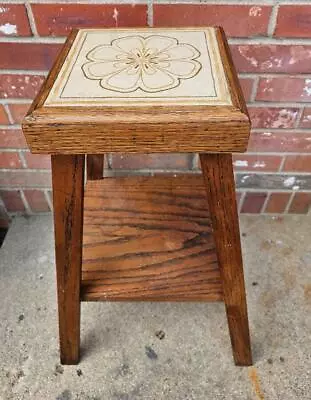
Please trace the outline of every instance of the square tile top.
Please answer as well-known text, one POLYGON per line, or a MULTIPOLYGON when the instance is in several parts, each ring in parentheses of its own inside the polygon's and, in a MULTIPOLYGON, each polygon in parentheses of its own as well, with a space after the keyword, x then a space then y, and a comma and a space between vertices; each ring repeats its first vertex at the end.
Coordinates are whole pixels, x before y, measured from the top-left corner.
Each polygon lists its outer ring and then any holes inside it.
POLYGON ((231 57, 225 35, 221 27, 209 28, 195 28, 85 29, 72 31, 52 69, 22 123, 22 127, 31 153, 66 154, 101 154, 115 152, 131 153, 208 152, 241 152, 246 150, 250 131, 250 122, 245 103, 231 57))
POLYGON ((129 106, 164 105, 231 105, 232 101, 220 54, 215 28, 158 29, 150 28, 140 29, 81 29, 78 33, 44 103, 44 106, 129 106))

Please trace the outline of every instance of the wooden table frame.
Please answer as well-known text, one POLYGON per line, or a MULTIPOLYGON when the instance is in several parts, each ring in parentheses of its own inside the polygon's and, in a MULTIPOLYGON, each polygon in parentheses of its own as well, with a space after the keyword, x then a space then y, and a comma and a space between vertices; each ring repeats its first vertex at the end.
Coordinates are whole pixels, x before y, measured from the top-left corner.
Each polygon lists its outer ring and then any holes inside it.
MULTIPOLYGON (((61 356, 61 363, 66 364, 76 364, 79 359, 80 335, 80 298, 82 255, 82 237, 84 174, 84 155, 58 155, 52 157, 53 191, 56 258, 61 356)), ((206 183, 206 190, 208 203, 211 214, 218 258, 223 286, 223 293, 235 363, 239 365, 251 365, 252 362, 244 282, 239 228, 232 163, 232 158, 230 154, 200 154, 203 175, 206 183)), ((88 156, 88 179, 98 179, 102 177, 102 157, 88 156)))
MULTIPOLYGON (((221 28, 217 28, 217 35, 233 106, 199 107, 190 111, 181 106, 173 107, 169 113, 162 107, 141 107, 138 123, 135 109, 128 107, 117 114, 106 108, 98 117, 96 109, 89 108, 87 114, 74 108, 44 107, 44 102, 76 36, 75 30, 69 37, 62 52, 23 122, 23 128, 29 147, 33 153, 52 154, 52 173, 59 324, 61 363, 66 364, 76 364, 79 360, 80 336, 80 300, 94 299, 91 294, 84 294, 82 288, 83 231, 85 155, 87 155, 87 179, 97 191, 96 181, 103 182, 103 155, 112 152, 146 153, 157 152, 192 152, 199 153, 206 194, 214 237, 221 281, 213 271, 214 280, 206 283, 205 292, 202 288, 193 296, 184 297, 179 294, 175 297, 162 295, 158 300, 197 300, 208 301, 223 300, 225 303, 234 359, 237 365, 251 365, 252 361, 243 270, 239 227, 231 153, 246 151, 250 127, 248 114, 224 34, 221 28), (180 114, 186 115, 187 123, 180 122, 180 114), (160 127, 164 130, 160 141, 157 133, 160 127)), ((119 297, 114 293, 111 300, 146 300, 144 296, 128 296, 119 297)), ((148 183, 138 180, 139 184, 148 188, 148 183)), ((188 184, 181 180, 181 187, 188 184)), ((157 180, 162 185, 163 179, 157 180)))

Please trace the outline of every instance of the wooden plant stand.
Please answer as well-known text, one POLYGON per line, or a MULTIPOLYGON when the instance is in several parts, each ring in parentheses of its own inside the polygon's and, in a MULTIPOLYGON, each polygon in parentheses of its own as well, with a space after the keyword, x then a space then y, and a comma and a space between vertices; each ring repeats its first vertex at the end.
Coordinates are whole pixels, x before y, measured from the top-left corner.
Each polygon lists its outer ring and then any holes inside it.
POLYGON ((30 149, 33 153, 52 154, 53 196, 61 363, 76 364, 79 360, 80 332, 80 301, 137 301, 225 301, 234 359, 237 365, 248 365, 252 363, 237 209, 231 153, 246 151, 250 128, 249 118, 222 28, 205 28, 179 29, 93 29, 72 31, 48 77, 23 122, 23 129, 30 149), (202 175, 191 174, 103 178, 103 154, 114 153, 150 153, 191 152, 199 153, 202 170, 202 175), (87 183, 85 179, 85 155, 87 155, 87 183))

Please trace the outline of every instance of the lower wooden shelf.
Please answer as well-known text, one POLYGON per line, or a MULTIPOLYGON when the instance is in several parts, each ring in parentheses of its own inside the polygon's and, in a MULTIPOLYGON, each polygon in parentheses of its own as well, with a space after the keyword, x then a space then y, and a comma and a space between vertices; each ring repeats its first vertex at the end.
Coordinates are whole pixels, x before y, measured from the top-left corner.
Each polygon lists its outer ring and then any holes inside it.
POLYGON ((164 301, 219 301, 223 299, 223 293, 203 182, 201 176, 185 174, 176 177, 170 176, 106 178, 102 180, 88 181, 85 188, 84 209, 83 257, 81 299, 86 301, 109 300, 133 301, 137 300, 164 301))

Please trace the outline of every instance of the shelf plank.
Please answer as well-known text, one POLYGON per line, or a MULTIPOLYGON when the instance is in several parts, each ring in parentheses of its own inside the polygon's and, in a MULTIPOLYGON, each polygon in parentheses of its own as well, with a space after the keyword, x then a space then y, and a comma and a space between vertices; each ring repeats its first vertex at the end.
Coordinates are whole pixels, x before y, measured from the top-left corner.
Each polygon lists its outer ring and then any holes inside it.
POLYGON ((83 255, 81 299, 87 301, 106 300, 195 301, 219 301, 223 299, 223 293, 203 181, 200 175, 183 174, 175 177, 164 175, 149 177, 136 177, 106 178, 102 180, 88 181, 85 188, 84 211, 83 255))

